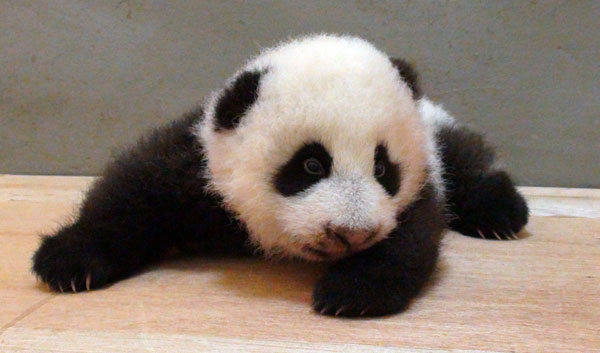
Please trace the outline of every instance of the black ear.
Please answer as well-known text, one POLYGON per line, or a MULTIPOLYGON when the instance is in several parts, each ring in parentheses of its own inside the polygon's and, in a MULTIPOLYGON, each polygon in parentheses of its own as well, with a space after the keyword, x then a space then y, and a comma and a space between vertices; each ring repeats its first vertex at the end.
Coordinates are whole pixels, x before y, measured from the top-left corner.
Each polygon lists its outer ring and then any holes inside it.
POLYGON ((240 122, 244 114, 254 103, 258 96, 258 90, 261 77, 264 72, 258 71, 249 71, 241 73, 230 86, 223 91, 217 103, 215 110, 215 131, 226 130, 235 129, 240 122))
POLYGON ((418 80, 418 75, 416 71, 413 66, 403 59, 397 58, 390 58, 391 62, 397 70, 399 74, 406 83, 411 90, 413 94, 413 99, 417 100, 421 98, 423 94, 420 86, 418 80))

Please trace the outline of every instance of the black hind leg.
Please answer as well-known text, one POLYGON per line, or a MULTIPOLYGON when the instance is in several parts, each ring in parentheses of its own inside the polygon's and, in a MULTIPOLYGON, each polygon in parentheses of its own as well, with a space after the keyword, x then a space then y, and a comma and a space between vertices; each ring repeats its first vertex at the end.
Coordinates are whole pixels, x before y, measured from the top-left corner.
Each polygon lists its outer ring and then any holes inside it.
POLYGON ((528 210, 526 202, 522 195, 518 192, 508 174, 493 167, 495 156, 493 149, 487 145, 481 136, 463 127, 449 125, 438 128, 437 138, 440 148, 444 171, 443 175, 445 183, 449 216, 449 228, 469 236, 490 239, 504 240, 517 239, 517 234, 528 221, 528 210))

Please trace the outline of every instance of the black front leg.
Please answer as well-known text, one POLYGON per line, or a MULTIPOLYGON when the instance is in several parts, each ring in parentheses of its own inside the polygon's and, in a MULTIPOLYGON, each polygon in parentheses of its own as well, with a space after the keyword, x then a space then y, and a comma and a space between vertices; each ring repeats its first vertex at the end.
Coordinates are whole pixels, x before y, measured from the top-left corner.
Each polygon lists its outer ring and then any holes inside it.
POLYGON ((385 240, 362 252, 335 263, 317 284, 313 294, 314 310, 322 314, 349 317, 364 316, 380 316, 403 311, 424 286, 434 269, 438 254, 439 244, 444 225, 440 204, 436 201, 431 188, 427 187, 423 193, 423 197, 399 217, 399 225, 385 240))
POLYGON ((216 253, 247 253, 250 249, 246 246, 247 235, 220 205, 220 201, 205 192, 206 179, 202 178, 204 165, 202 148, 192 134, 191 127, 201 118, 201 112, 196 112, 159 129, 143 139, 133 148, 126 151, 108 166, 103 176, 98 179, 89 191, 74 222, 63 227, 54 234, 45 237, 33 257, 33 272, 54 290, 73 292, 94 289, 126 277, 157 260, 166 252, 174 247, 196 248, 201 251, 216 253))

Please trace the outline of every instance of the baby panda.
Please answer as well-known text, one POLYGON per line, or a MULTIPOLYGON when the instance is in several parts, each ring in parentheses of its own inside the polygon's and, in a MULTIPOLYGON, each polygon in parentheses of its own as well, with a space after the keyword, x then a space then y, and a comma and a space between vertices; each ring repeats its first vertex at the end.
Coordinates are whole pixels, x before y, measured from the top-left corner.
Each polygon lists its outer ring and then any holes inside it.
POLYGON ((294 40, 264 51, 236 73, 223 89, 211 95, 201 107, 146 136, 111 162, 87 193, 75 220, 44 239, 33 257, 33 272, 54 290, 73 292, 94 289, 130 276, 174 248, 195 249, 201 254, 256 254, 278 258, 290 257, 331 263, 327 271, 313 289, 313 309, 320 314, 342 316, 379 316, 403 311, 424 286, 435 267, 442 232, 446 227, 472 237, 502 240, 517 239, 516 235, 527 222, 529 209, 506 172, 496 168, 494 152, 479 135, 457 124, 447 112, 423 96, 414 69, 401 59, 392 59, 362 39, 347 36, 317 35, 294 40))

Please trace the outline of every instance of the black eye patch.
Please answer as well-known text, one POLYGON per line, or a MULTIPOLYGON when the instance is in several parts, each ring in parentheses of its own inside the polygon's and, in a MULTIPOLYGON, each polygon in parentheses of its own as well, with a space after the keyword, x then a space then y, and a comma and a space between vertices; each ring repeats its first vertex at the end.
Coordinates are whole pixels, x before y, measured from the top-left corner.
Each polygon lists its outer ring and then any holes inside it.
POLYGON ((390 161, 387 149, 382 143, 376 147, 375 152, 374 175, 378 181, 390 196, 394 196, 399 191, 401 180, 401 169, 399 164, 393 163, 390 161))
POLYGON ((322 179, 326 178, 330 175, 333 159, 322 144, 315 142, 306 144, 296 151, 292 158, 281 167, 279 169, 274 177, 273 183, 276 190, 284 196, 293 196, 305 190, 322 179))

